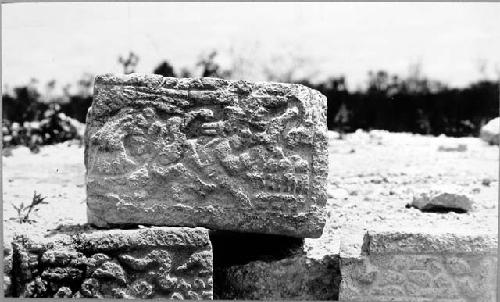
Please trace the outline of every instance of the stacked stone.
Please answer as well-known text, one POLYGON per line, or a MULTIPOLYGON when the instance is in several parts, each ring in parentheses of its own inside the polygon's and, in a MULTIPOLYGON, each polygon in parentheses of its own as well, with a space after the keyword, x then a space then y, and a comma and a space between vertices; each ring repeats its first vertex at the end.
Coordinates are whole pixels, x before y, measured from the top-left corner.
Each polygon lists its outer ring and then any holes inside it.
POLYGON ((286 235, 300 238, 320 236, 325 222, 324 209, 327 200, 326 181, 328 168, 327 151, 326 98, 318 92, 299 85, 220 80, 212 78, 182 79, 135 75, 121 76, 105 75, 96 78, 94 101, 87 118, 85 153, 85 162, 87 169, 87 197, 89 222, 101 227, 129 224, 201 227, 217 230, 286 235))
POLYGON ((497 252, 498 240, 496 235, 486 234, 418 233, 396 232, 374 232, 364 235, 364 243, 360 249, 354 249, 348 245, 341 247, 340 258, 342 277, 340 288, 340 301, 478 301, 491 302, 496 301, 497 275, 497 252))
POLYGON ((14 295, 28 297, 91 297, 201 299, 213 299, 213 253, 208 230, 286 236, 298 238, 320 237, 325 223, 326 185, 328 166, 327 152, 326 97, 301 85, 222 80, 213 78, 191 79, 166 78, 161 76, 132 74, 128 75, 105 75, 96 77, 93 103, 88 113, 85 137, 85 158, 87 185, 88 223, 107 230, 95 230, 85 233, 61 234, 47 238, 16 237, 13 246, 14 295))
POLYGON ((497 236, 480 235, 423 233, 420 229, 409 232, 375 232, 358 236, 352 233, 339 236, 329 227, 324 236, 327 170, 326 97, 301 85, 222 80, 210 78, 182 79, 133 74, 125 76, 105 75, 96 77, 94 100, 88 114, 85 138, 85 164, 87 168, 87 191, 88 221, 95 226, 105 228, 58 234, 43 238, 23 235, 15 238, 11 262, 6 262, 10 295, 26 297, 213 299, 222 299, 275 299, 367 301, 496 301, 497 236))
POLYGON ((14 241, 14 262, 17 267, 13 282, 14 286, 13 291, 22 297, 95 298, 136 298, 211 299, 213 286, 212 271, 212 251, 207 229, 193 228, 160 227, 131 230, 111 230, 72 234, 59 234, 49 238, 29 238, 25 236, 18 236, 14 241))

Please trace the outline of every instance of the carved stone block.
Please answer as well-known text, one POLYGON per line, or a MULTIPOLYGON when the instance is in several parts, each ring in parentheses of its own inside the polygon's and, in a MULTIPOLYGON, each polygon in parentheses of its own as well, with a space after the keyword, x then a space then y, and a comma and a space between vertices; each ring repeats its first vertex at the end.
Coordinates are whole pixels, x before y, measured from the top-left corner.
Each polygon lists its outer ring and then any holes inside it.
POLYGON ((326 98, 318 92, 301 85, 222 80, 213 78, 191 79, 165 78, 161 76, 132 74, 125 76, 105 75, 96 77, 93 103, 87 117, 85 160, 87 171, 87 198, 89 222, 102 226, 134 224, 173 226, 201 226, 213 229, 286 235, 298 237, 320 237, 325 222, 324 207, 326 203, 326 181, 328 168, 327 149, 326 98))
POLYGON ((341 269, 342 279, 340 289, 340 301, 347 301, 457 301, 496 301, 497 271, 497 237, 490 235, 480 236, 476 235, 472 236, 455 234, 416 234, 394 233, 366 234, 361 254, 357 257, 346 257, 341 254, 341 269))
POLYGON ((67 234, 60 234, 47 238, 31 238, 25 235, 17 236, 13 243, 13 295, 21 297, 106 298, 160 298, 183 299, 213 299, 213 262, 212 249, 207 230, 202 228, 175 228, 161 227, 148 229, 96 231, 87 233, 67 234))

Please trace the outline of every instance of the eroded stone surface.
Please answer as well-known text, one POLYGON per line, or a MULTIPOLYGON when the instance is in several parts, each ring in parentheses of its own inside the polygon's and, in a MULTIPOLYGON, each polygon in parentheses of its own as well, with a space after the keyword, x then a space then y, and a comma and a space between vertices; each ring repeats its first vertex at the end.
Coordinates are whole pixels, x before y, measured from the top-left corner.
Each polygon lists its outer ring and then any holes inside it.
POLYGON ((340 301, 347 301, 496 301, 497 261, 497 238, 490 235, 428 234, 386 233, 377 233, 365 235, 363 247, 357 256, 350 251, 345 256, 341 250, 341 270, 342 278, 340 290, 340 301))
POLYGON ((338 296, 338 286, 341 277, 339 271, 339 258, 334 256, 321 259, 310 259, 305 255, 296 255, 283 259, 271 261, 254 261, 244 265, 234 266, 224 269, 223 274, 225 283, 218 299, 273 300, 289 299, 308 300, 337 300, 338 296))
POLYGON ((334 235, 339 233, 325 226, 325 231, 321 238, 310 238, 298 241, 297 239, 283 236, 278 237, 269 235, 235 235, 234 239, 229 236, 211 236, 215 256, 214 261, 215 270, 214 275, 215 284, 214 293, 215 299, 262 300, 325 300, 334 301, 338 300, 338 290, 341 277, 339 267, 339 239, 334 235))
POLYGON ((481 128, 480 133, 480 138, 492 145, 499 145, 500 141, 500 118, 498 117, 491 120, 485 125, 481 128))
POLYGON ((413 200, 410 206, 417 208, 423 211, 427 211, 432 212, 432 211, 443 212, 449 211, 468 212, 473 209, 473 201, 469 193, 467 194, 455 186, 445 186, 441 185, 441 186, 427 190, 421 190, 414 193, 413 200))
POLYGON ((87 171, 87 198, 89 222, 102 226, 113 224, 140 224, 182 226, 202 226, 214 229, 259 233, 280 234, 298 237, 320 237, 325 221, 326 181, 328 168, 326 114, 326 98, 318 92, 300 85, 221 80, 212 78, 194 79, 165 78, 160 76, 131 74, 126 76, 105 75, 96 77, 94 101, 87 117, 85 160, 87 171))
POLYGON ((13 243, 13 295, 21 297, 105 298, 160 298, 183 299, 213 299, 213 272, 212 251, 207 230, 202 228, 176 228, 162 227, 130 230, 95 231, 87 233, 60 234, 47 238, 32 238, 22 235, 16 237, 13 243))

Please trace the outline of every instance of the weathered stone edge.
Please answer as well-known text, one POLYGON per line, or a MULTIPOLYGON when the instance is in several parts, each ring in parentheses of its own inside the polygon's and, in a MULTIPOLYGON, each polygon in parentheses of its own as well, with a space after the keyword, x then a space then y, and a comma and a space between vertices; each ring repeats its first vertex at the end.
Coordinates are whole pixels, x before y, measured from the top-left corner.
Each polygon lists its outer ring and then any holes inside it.
MULTIPOLYGON (((316 175, 312 181, 311 191, 315 191, 313 203, 317 205, 310 209, 310 213, 315 213, 316 223, 323 226, 326 222, 326 212, 324 208, 327 202, 327 193, 326 189, 328 170, 328 150, 326 117, 327 105, 327 98, 318 91, 307 87, 301 84, 294 84, 270 82, 254 82, 242 80, 235 81, 209 77, 201 78, 184 78, 164 77, 160 75, 133 73, 128 75, 109 73, 95 76, 94 96, 96 96, 100 86, 127 86, 147 88, 153 91, 163 88, 189 91, 198 89, 209 90, 227 89, 236 93, 250 93, 254 90, 262 89, 272 94, 282 95, 289 93, 301 99, 305 107, 313 116, 314 127, 313 142, 315 146, 312 156, 312 168, 316 175)), ((88 124, 85 133, 85 147, 84 161, 87 166, 89 144, 89 138, 93 125, 88 124)), ((317 238, 321 236, 322 229, 302 236, 303 237, 317 238)), ((94 115, 95 99, 87 115, 87 121, 94 115)), ((94 216, 93 212, 88 209, 88 217, 94 216)))
POLYGON ((497 235, 487 234, 463 234, 445 233, 437 234, 419 233, 385 232, 373 233, 367 232, 364 237, 364 244, 362 248, 362 252, 372 254, 406 253, 406 254, 425 253, 478 253, 497 254, 498 240, 497 235))
POLYGON ((154 89, 159 88, 188 89, 193 89, 197 88, 210 90, 211 89, 217 89, 226 86, 232 86, 244 89, 245 86, 250 86, 254 88, 258 88, 262 87, 286 89, 302 87, 311 90, 313 90, 301 84, 281 83, 273 82, 238 80, 228 80, 217 78, 208 77, 188 78, 164 77, 160 75, 139 73, 123 74, 106 73, 106 74, 97 75, 95 78, 95 85, 116 85, 127 86, 146 87, 154 89))
POLYGON ((43 250, 60 247, 71 246, 80 251, 98 251, 103 252, 129 248, 154 247, 188 247, 211 248, 211 244, 209 237, 208 229, 198 227, 194 228, 184 227, 154 227, 150 228, 125 230, 116 229, 114 230, 97 230, 73 234, 59 234, 49 237, 29 238, 31 237, 21 234, 16 236, 13 241, 14 249, 20 244, 28 250, 43 250))

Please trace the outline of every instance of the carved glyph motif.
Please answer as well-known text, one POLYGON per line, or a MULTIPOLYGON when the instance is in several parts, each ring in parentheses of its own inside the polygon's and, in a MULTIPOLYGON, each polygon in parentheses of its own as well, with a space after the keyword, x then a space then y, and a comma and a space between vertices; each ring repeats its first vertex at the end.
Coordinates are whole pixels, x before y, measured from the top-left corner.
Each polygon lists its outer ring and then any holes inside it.
POLYGON ((369 297, 375 301, 399 300, 403 301, 415 299, 431 299, 435 301, 494 301, 494 286, 492 282, 492 272, 487 272, 495 268, 485 269, 483 264, 497 261, 491 257, 487 256, 441 255, 409 254, 400 255, 386 255, 366 256, 362 262, 349 269, 350 273, 348 277, 343 276, 350 281, 343 283, 349 286, 343 289, 344 293, 352 295, 351 300, 356 301, 365 297, 369 297))
MULTIPOLYGON (((97 145, 99 156, 91 157, 89 164, 89 175, 96 173, 101 175, 112 176, 130 175, 132 181, 140 169, 146 169, 147 173, 171 182, 176 182, 171 173, 200 186, 200 194, 208 194, 216 188, 231 191, 264 191, 280 194, 307 195, 309 190, 309 181, 311 169, 311 156, 303 149, 311 148, 314 129, 293 126, 300 121, 298 104, 290 108, 284 99, 279 107, 259 105, 254 99, 248 98, 233 106, 224 107, 208 103, 199 104, 195 103, 181 115, 163 111, 157 108, 147 107, 141 109, 123 108, 91 136, 91 142, 97 145), (110 162, 111 156, 116 160, 110 162), (110 151, 111 155, 104 156, 110 151)), ((202 92, 197 93, 201 98, 202 92)))
POLYGON ((125 232, 117 231, 113 233, 97 232, 86 238, 78 235, 72 237, 66 236, 62 244, 57 240, 32 241, 26 237, 18 237, 14 244, 14 256, 16 260, 14 264, 14 296, 21 297, 50 298, 54 297, 71 298, 155 298, 207 300, 213 298, 213 264, 211 247, 208 241, 208 233, 193 229, 175 230, 164 229, 136 230, 125 232))
MULTIPOLYGON (((325 99, 318 93, 299 85, 269 84, 257 84, 209 79, 179 79, 147 77, 132 81, 134 76, 117 79, 112 77, 96 81, 95 100, 89 112, 86 139, 86 157, 88 201, 91 222, 129 223, 137 208, 149 211, 146 221, 135 219, 139 223, 180 225, 171 216, 162 218, 163 212, 176 213, 176 217, 184 216, 183 225, 201 225, 210 227, 235 228, 244 225, 252 229, 251 215, 271 219, 266 209, 275 208, 274 217, 298 216, 297 221, 275 221, 275 225, 287 230, 270 230, 266 232, 296 235, 291 232, 319 236, 323 223, 322 210, 326 202, 325 188, 327 168, 325 99), (235 219, 234 226, 219 226, 224 214, 235 219), (301 230, 308 222, 310 230, 301 230), (188 221, 196 214, 199 220, 188 221), (209 205, 213 211, 205 211, 209 205), (115 215, 110 215, 109 211, 115 211, 115 215), (109 210, 107 204, 113 205, 109 210)), ((268 223, 270 229, 275 227, 268 223)))

